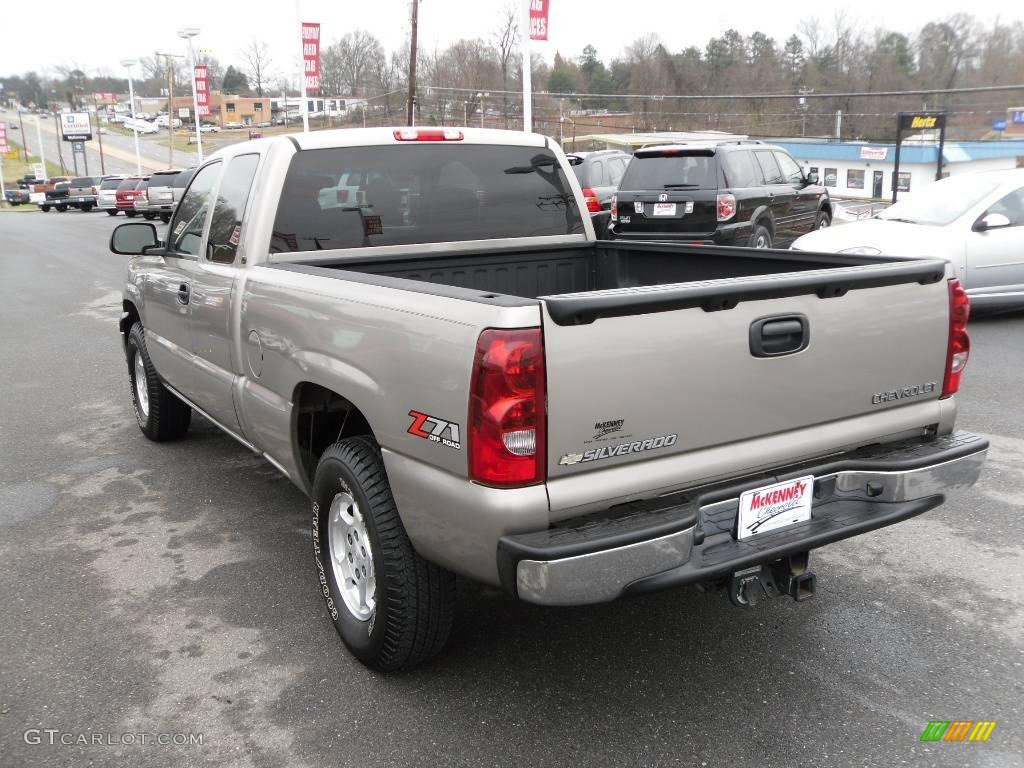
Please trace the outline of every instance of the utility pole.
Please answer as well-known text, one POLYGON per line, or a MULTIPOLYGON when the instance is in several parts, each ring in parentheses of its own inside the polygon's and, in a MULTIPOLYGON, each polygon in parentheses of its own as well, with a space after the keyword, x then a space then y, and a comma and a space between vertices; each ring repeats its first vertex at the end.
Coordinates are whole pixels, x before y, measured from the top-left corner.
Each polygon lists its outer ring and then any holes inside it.
POLYGON ((95 92, 93 92, 94 109, 95 109, 97 125, 97 136, 101 168, 101 175, 105 175, 105 164, 102 143, 102 130, 100 120, 100 115, 95 92))
MULTIPOLYGON (((41 121, 38 115, 36 117, 36 126, 37 138, 39 145, 39 149, 40 163, 43 169, 43 179, 47 179, 48 173, 46 163, 42 137, 41 132, 41 121)), ((27 152, 27 143, 26 145, 26 154, 27 152)))
POLYGON ((416 71, 417 49, 418 9, 419 0, 412 0, 411 31, 410 57, 409 70, 409 90, 407 104, 407 125, 414 126, 414 119, 416 92, 416 71))
POLYGON ((55 112, 54 117, 56 132, 55 138, 57 146, 58 155, 60 162, 62 175, 66 175, 66 167, 63 158, 61 143, 61 133, 58 116, 55 112))
POLYGON ((802 136, 806 136, 806 130, 807 114, 809 106, 806 97, 808 94, 813 93, 813 89, 809 89, 805 86, 801 86, 800 91, 799 105, 802 115, 802 136))
POLYGON ((155 56, 161 56, 165 57, 165 63, 167 70, 167 79, 168 99, 167 103, 168 127, 168 144, 169 150, 168 169, 174 168, 173 153, 173 125, 174 121, 173 106, 173 58, 186 58, 182 55, 159 52, 155 52, 155 56))

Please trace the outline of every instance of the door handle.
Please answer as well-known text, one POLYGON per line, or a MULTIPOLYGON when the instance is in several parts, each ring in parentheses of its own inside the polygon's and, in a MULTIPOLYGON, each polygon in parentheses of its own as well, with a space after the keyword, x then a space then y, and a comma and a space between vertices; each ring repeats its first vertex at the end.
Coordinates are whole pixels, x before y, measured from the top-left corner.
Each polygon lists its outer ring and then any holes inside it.
POLYGON ((791 354, 804 350, 809 345, 809 324, 805 315, 785 315, 762 318, 751 324, 749 335, 750 351, 754 357, 773 357, 791 354))
POLYGON ((177 295, 177 300, 180 304, 185 305, 189 304, 190 296, 190 289, 188 283, 181 283, 178 288, 177 295))

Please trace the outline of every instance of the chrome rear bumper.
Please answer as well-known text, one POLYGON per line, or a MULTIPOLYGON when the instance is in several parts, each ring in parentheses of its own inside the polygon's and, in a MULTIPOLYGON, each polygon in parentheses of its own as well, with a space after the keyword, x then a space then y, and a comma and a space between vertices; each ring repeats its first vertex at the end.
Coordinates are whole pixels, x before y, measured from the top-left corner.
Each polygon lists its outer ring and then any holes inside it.
POLYGON ((503 537, 498 545, 499 570, 503 584, 527 602, 550 605, 576 605, 609 601, 624 594, 716 579, 742 568, 767 562, 899 522, 941 505, 950 494, 969 488, 978 480, 986 459, 988 440, 970 433, 960 432, 940 438, 911 440, 877 446, 790 467, 736 482, 696 489, 640 504, 637 509, 618 509, 606 515, 568 521, 546 531, 503 537), (811 520, 739 542, 734 532, 740 494, 747 490, 809 474, 816 476, 811 520))

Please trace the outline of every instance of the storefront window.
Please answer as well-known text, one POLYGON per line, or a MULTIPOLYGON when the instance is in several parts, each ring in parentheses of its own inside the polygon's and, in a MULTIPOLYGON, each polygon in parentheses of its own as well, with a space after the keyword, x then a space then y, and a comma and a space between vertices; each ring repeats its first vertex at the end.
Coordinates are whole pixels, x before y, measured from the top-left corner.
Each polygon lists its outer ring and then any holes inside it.
POLYGON ((863 170, 859 170, 847 169, 847 188, 852 189, 864 189, 865 173, 863 170))
POLYGON ((911 172, 901 172, 898 174, 897 189, 900 192, 909 192, 911 187, 911 172))
POLYGON ((824 185, 827 187, 837 187, 838 174, 836 168, 830 168, 826 167, 824 170, 824 185))

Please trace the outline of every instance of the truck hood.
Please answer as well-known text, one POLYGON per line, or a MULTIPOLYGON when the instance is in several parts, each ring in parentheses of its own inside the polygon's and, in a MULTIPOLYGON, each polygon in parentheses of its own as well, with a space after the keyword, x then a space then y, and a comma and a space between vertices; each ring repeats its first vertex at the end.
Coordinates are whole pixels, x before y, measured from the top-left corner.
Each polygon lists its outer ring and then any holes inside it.
POLYGON ((792 249, 819 252, 838 252, 853 248, 861 247, 878 249, 878 255, 897 256, 924 256, 950 258, 952 251, 949 227, 923 225, 877 219, 868 219, 812 232, 797 239, 792 245, 792 249))

